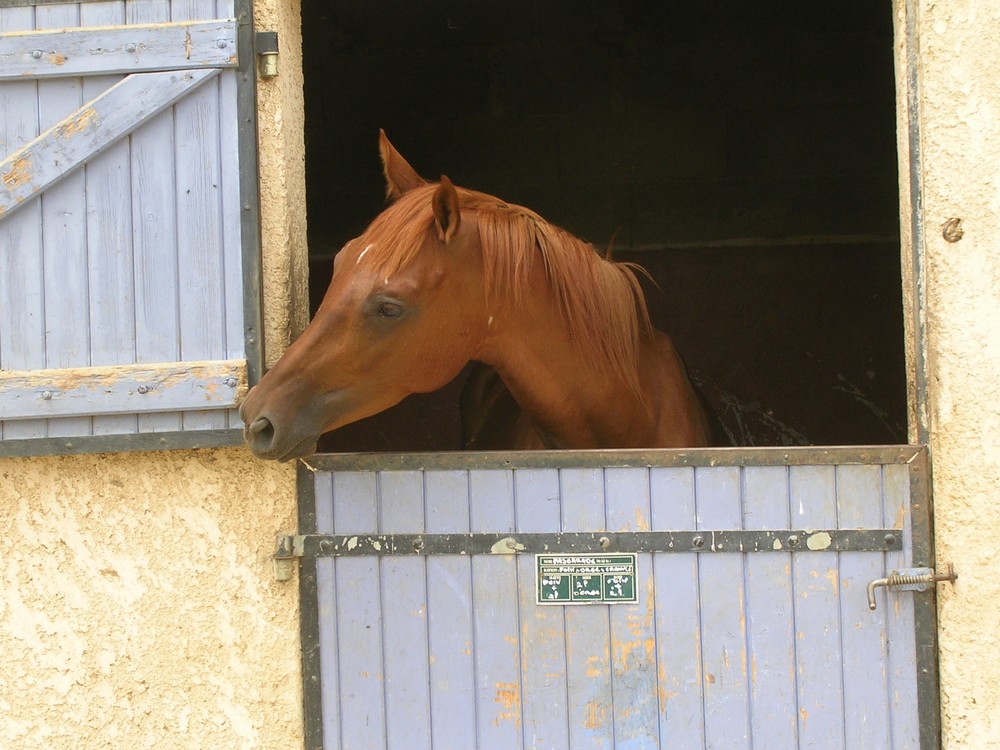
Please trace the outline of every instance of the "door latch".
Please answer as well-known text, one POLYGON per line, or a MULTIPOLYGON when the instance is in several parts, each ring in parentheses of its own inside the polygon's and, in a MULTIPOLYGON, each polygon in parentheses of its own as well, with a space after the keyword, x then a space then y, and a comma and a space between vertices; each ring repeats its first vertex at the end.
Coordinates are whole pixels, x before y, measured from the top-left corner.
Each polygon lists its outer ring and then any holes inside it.
POLYGON ((910 568, 895 570, 887 577, 874 580, 869 583, 867 587, 868 606, 870 610, 876 610, 875 588, 884 587, 899 590, 924 591, 938 582, 945 581, 954 582, 957 578, 953 565, 949 562, 946 573, 936 573, 932 568, 910 568))

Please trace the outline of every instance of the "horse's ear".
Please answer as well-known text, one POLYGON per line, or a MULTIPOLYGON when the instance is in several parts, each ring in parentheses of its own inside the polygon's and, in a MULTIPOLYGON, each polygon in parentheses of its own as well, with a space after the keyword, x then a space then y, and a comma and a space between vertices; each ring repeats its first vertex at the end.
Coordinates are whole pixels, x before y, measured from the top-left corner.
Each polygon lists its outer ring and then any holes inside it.
POLYGON ((388 200, 394 201, 410 190, 426 183, 392 145, 389 141, 384 131, 380 128, 379 147, 380 153, 387 184, 386 193, 388 200))
POLYGON ((460 213, 457 190, 448 177, 442 175, 440 182, 433 195, 432 204, 435 223, 438 239, 442 242, 447 244, 455 235, 460 225, 460 213))

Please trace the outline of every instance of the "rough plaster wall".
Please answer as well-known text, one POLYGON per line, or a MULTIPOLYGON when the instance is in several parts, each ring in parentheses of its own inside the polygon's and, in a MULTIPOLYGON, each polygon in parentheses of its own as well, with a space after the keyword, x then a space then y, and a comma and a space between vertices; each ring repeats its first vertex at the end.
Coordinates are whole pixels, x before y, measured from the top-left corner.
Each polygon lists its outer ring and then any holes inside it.
POLYGON ((261 182, 261 213, 263 252, 264 321, 268 336, 265 342, 266 365, 273 365, 287 346, 304 328, 309 318, 306 224, 304 122, 300 0, 258 0, 255 4, 255 26, 257 30, 277 31, 279 38, 279 75, 271 79, 258 79, 258 130, 261 182))
MULTIPOLYGON (((940 647, 943 736, 945 748, 1000 748, 1000 579, 996 575, 997 557, 995 535, 1000 526, 1000 334, 1000 35, 1000 4, 980 0, 918 1, 907 4, 916 13, 917 113, 920 134, 922 211, 928 387, 927 424, 932 452, 937 563, 953 562, 960 577, 956 585, 939 587, 940 647), (964 235, 958 242, 946 242, 941 225, 951 218, 961 218, 964 235)), ((896 4, 900 19, 906 15, 901 1, 896 4)), ((908 165, 904 153, 904 180, 908 165)))
POLYGON ((273 582, 269 559, 277 530, 294 528, 294 475, 288 468, 255 461, 242 449, 0 460, 0 651, 5 657, 0 679, 0 747, 105 748, 297 748, 302 746, 296 584, 273 582))

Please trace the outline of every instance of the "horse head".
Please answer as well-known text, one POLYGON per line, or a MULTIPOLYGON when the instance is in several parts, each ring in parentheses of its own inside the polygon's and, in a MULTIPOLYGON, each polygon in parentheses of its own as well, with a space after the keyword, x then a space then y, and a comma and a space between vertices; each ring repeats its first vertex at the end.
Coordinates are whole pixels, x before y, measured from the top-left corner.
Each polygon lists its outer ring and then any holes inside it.
POLYGON ((459 192, 446 176, 434 185, 421 178, 380 132, 380 149, 390 204, 359 237, 348 242, 336 256, 331 281, 320 306, 307 328, 247 395, 240 408, 246 442, 258 457, 285 461, 314 453, 321 434, 390 408, 410 394, 433 391, 449 383, 474 356, 487 318, 480 293, 482 275, 474 217, 464 222, 459 207, 459 192))

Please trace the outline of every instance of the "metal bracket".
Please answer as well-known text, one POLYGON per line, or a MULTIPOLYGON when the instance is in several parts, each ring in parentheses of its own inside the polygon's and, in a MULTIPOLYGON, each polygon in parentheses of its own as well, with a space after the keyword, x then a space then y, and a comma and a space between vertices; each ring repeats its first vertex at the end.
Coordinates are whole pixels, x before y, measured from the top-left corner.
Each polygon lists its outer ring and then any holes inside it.
POLYGON ((874 611, 877 606, 875 595, 875 588, 884 587, 901 591, 924 591, 938 582, 945 581, 953 582, 958 579, 953 566, 950 562, 947 567, 947 572, 942 574, 936 573, 932 568, 909 568, 893 570, 889 576, 871 581, 867 587, 867 593, 869 609, 874 611))
POLYGON ((880 529, 810 530, 726 530, 528 533, 508 532, 497 533, 409 534, 307 534, 278 536, 274 560, 276 577, 286 581, 291 575, 291 561, 296 558, 403 555, 464 555, 536 553, 586 554, 615 552, 658 553, 715 553, 776 552, 795 553, 861 551, 886 552, 902 549, 902 532, 896 529, 880 529))
POLYGON ((255 33, 255 50, 260 62, 260 74, 262 78, 272 78, 278 76, 278 33, 273 31, 261 31, 255 33))

